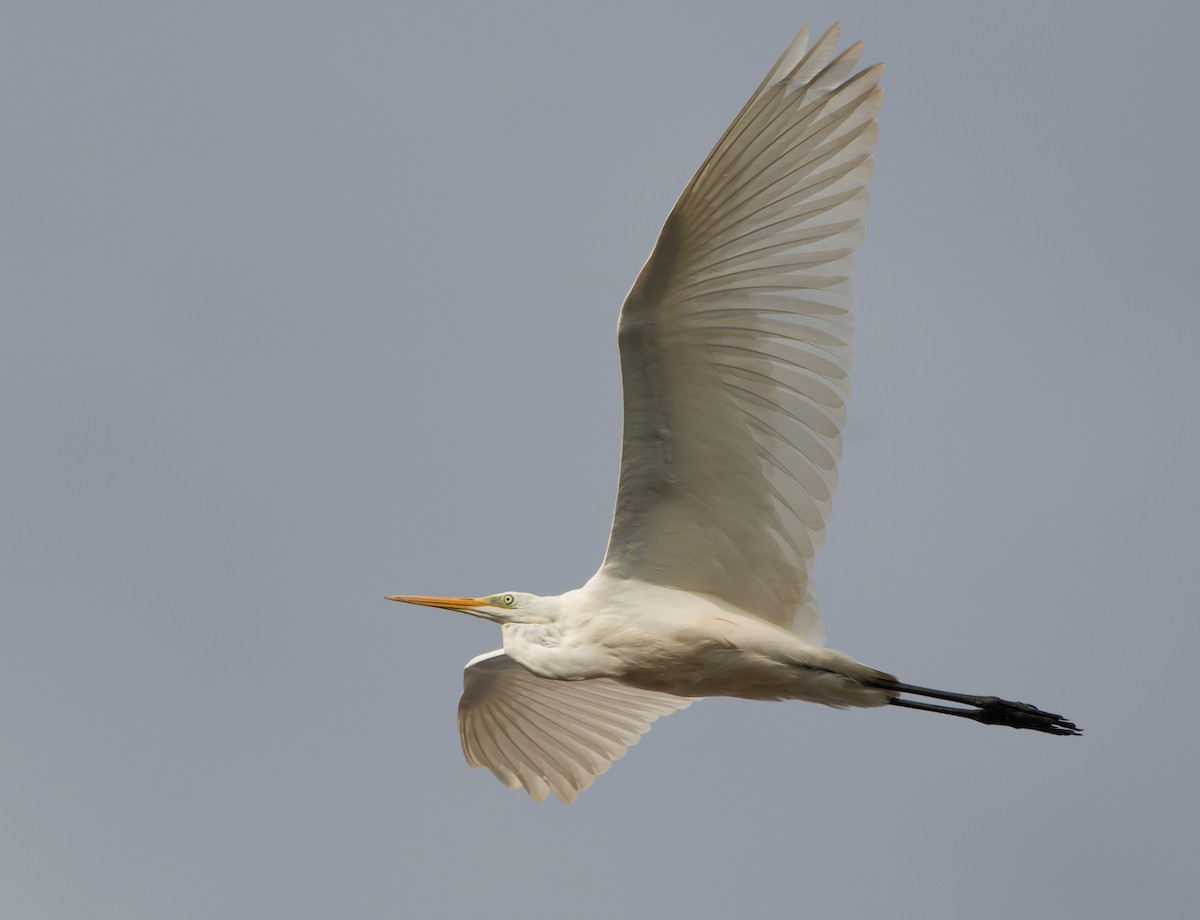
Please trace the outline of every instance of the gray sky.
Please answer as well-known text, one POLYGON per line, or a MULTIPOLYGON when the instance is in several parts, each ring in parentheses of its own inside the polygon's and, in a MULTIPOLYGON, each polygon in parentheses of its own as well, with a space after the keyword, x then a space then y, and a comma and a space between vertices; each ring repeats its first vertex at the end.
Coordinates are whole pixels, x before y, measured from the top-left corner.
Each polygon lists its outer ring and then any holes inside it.
POLYGON ((1197 13, 1174 3, 511 3, 211 3, 5 4, 0 40, 3 125, 0 367, 4 473, 0 496, 0 914, 24 920, 174 918, 758 916, 1042 918, 1168 917, 1197 899, 1194 674, 1200 631, 1189 577, 1200 553, 1198 488, 1197 13), (835 515, 816 574, 831 646, 916 683, 1028 700, 1076 720, 1088 733, 1074 741, 892 710, 844 713, 808 705, 709 701, 664 721, 573 806, 538 805, 463 764, 454 719, 463 663, 499 643, 496 628, 462 616, 384 603, 389 593, 559 592, 584 582, 602 556, 616 481, 620 408, 615 313, 675 196, 798 26, 837 20, 888 66, 872 206, 858 265, 855 391, 835 515))

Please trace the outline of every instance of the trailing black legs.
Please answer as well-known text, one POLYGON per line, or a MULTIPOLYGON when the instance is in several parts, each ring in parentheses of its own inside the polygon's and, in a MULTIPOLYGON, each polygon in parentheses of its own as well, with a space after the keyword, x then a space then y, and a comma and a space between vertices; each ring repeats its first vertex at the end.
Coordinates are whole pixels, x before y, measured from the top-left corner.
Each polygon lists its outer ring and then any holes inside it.
POLYGON ((966 718, 985 724, 1006 725, 1013 728, 1034 730, 1057 735, 1079 735, 1083 731, 1059 715, 1047 712, 1025 703, 1009 701, 992 696, 977 696, 940 691, 886 680, 866 680, 865 684, 872 687, 961 704, 970 708, 951 707, 916 701, 897 696, 889 700, 890 705, 966 718))

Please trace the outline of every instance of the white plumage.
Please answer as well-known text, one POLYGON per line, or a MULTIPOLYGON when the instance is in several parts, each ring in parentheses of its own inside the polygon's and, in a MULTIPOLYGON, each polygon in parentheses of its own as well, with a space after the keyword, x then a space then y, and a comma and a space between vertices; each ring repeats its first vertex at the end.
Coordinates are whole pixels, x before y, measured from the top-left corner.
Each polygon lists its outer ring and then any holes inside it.
POLYGON ((807 50, 807 28, 794 39, 682 193, 622 308, 619 329, 625 406, 621 474, 608 551, 599 571, 584 587, 553 598, 513 592, 481 598, 394 596, 395 600, 456 610, 501 623, 505 648, 475 658, 466 668, 458 721, 469 764, 490 769, 506 786, 570 802, 647 730, 654 720, 705 696, 807 700, 837 707, 897 705, 1056 734, 1075 734, 1073 724, 1025 704, 914 687, 823 646, 824 633, 808 576, 822 541, 836 479, 851 356, 850 275, 853 253, 860 241, 881 98, 881 64, 856 72, 861 42, 835 56, 836 25, 807 50), (966 704, 966 709, 913 701, 901 693, 966 704))
POLYGON ((471 767, 488 767, 510 790, 524 786, 537 801, 552 791, 564 802, 571 802, 647 731, 655 719, 691 705, 691 699, 635 689, 610 678, 574 681, 550 681, 534 675, 499 649, 477 657, 467 664, 459 710, 459 724, 464 755, 471 767))
POLYGON ((620 487, 605 571, 733 600, 742 609, 820 642, 823 637, 807 578, 811 561, 822 543, 839 456, 850 360, 850 274, 853 252, 860 241, 882 92, 878 85, 883 66, 875 65, 846 80, 863 50, 856 43, 830 63, 838 35, 835 25, 805 54, 806 30, 798 35, 684 190, 622 309, 619 329, 625 396, 624 439, 620 487))

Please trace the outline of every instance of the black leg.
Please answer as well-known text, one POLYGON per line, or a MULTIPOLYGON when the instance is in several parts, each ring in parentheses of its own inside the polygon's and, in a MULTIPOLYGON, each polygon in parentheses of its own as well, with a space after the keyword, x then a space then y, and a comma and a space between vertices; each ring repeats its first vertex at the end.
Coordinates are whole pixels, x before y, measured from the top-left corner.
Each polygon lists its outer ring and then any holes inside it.
POLYGON ((1035 730, 1057 735, 1079 735, 1083 731, 1059 715, 1043 711, 1028 704, 1004 700, 996 697, 977 696, 940 691, 886 680, 867 680, 866 685, 888 690, 963 704, 972 708, 964 709, 919 702, 897 696, 890 699, 889 703, 900 707, 940 713, 970 719, 985 724, 1007 725, 1014 728, 1035 730))

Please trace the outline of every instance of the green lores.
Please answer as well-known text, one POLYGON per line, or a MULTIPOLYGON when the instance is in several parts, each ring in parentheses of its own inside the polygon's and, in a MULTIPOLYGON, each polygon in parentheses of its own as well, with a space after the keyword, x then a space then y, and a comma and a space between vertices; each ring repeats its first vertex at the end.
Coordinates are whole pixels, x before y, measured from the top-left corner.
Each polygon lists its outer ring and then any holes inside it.
POLYGON ((515 597, 509 593, 490 596, 484 599, 486 603, 492 606, 504 608, 514 608, 516 601, 515 597))

